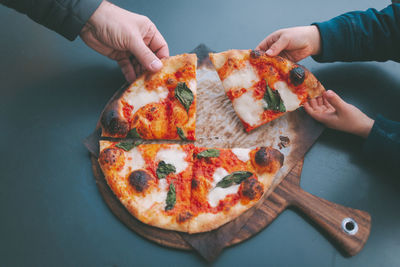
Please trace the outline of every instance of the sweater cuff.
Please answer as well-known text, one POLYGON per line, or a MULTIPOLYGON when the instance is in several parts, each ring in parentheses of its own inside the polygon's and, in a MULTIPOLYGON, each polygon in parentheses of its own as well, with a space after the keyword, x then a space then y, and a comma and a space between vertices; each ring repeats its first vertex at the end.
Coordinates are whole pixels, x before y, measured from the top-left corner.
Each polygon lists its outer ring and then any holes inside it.
POLYGON ((331 20, 319 23, 312 23, 318 28, 321 38, 321 53, 312 57, 315 61, 320 62, 348 61, 347 56, 352 54, 353 47, 348 44, 354 43, 354 34, 351 33, 351 25, 349 25, 349 20, 344 16, 346 15, 342 15, 331 19, 331 20), (336 38, 339 36, 341 38, 336 38))
POLYGON ((399 160, 400 152, 400 123, 389 120, 380 115, 378 115, 372 128, 371 131, 364 144, 363 151, 366 158, 373 161, 382 161, 382 163, 394 163, 395 159, 399 160))

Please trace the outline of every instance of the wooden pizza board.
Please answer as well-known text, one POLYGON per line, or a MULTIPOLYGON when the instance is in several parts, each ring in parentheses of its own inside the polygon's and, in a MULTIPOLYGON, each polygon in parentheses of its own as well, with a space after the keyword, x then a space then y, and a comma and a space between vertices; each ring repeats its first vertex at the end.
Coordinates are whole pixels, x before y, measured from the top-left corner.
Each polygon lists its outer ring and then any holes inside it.
MULTIPOLYGON (((242 126, 224 93, 221 87, 219 79, 208 58, 208 47, 201 45, 194 50, 199 59, 197 74, 198 78, 198 102, 197 111, 199 116, 196 121, 196 134, 199 140, 195 144, 200 146, 215 147, 239 147, 272 146, 276 143, 278 136, 282 133, 290 136, 291 144, 289 148, 281 150, 285 155, 285 164, 275 178, 271 189, 263 202, 231 222, 218 229, 202 234, 189 235, 157 228, 142 223, 132 216, 118 200, 108 186, 105 180, 97 160, 99 134, 99 122, 96 131, 83 142, 91 153, 92 167, 98 188, 104 200, 114 214, 128 227, 145 238, 162 245, 178 249, 189 250, 193 248, 209 261, 215 259, 224 247, 239 243, 255 235, 267 226, 283 211, 290 206, 294 206, 327 232, 337 244, 347 255, 354 255, 361 250, 369 235, 371 223, 369 213, 344 207, 319 198, 304 192, 299 186, 304 154, 316 139, 322 131, 303 112, 293 112, 270 123, 266 126, 247 134, 240 130, 242 126), (345 224, 349 229, 343 228, 345 224)), ((123 91, 124 86, 110 99, 109 103, 123 91)))
MULTIPOLYGON (((368 238, 371 226, 371 218, 369 214, 363 211, 346 207, 333 203, 310 194, 302 190, 299 185, 303 163, 303 160, 296 165, 286 177, 257 209, 231 242, 226 245, 230 246, 244 241, 252 237, 266 227, 282 212, 289 207, 295 207, 322 229, 326 233, 339 249, 340 249, 347 255, 352 256, 358 253, 362 249, 368 238)), ((140 222, 131 215, 118 200, 108 186, 104 178, 96 157, 92 155, 91 158, 93 171, 98 188, 104 200, 114 214, 128 227, 143 237, 164 246, 185 250, 191 250, 192 248, 177 232, 165 230, 150 226, 140 222)))

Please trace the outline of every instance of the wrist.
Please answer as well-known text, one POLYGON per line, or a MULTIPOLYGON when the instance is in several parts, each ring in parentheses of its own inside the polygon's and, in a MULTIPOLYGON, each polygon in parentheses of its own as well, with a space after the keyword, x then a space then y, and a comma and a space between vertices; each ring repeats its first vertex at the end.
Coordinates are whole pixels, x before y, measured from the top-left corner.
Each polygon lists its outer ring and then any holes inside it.
POLYGON ((360 126, 357 132, 356 131, 356 135, 360 136, 366 139, 369 135, 371 131, 375 121, 367 116, 365 116, 365 117, 362 124, 360 126))
POLYGON ((312 56, 319 55, 321 52, 321 38, 319 30, 317 26, 316 25, 312 25, 308 27, 310 27, 311 45, 312 49, 311 54, 312 56))

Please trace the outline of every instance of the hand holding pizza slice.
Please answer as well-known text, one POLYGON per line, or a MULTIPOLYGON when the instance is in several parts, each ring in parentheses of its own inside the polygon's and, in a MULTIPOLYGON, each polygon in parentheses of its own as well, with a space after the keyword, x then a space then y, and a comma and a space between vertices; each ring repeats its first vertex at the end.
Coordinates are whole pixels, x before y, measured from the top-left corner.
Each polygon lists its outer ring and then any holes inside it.
POLYGON ((248 132, 283 115, 288 112, 296 110, 311 98, 315 98, 323 93, 325 89, 309 70, 304 67, 278 56, 274 57, 268 56, 265 52, 257 50, 231 50, 215 54, 210 52, 210 58, 222 82, 226 94, 231 101, 235 111, 242 122, 247 132, 248 132))

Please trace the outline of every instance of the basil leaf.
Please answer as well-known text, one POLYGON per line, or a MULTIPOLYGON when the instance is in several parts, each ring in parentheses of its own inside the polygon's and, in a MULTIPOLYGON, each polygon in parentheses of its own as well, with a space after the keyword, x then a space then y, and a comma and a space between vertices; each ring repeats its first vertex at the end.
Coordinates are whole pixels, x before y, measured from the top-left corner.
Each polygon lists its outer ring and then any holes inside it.
POLYGON ((115 145, 117 147, 122 149, 126 151, 130 151, 133 148, 139 145, 144 142, 141 140, 136 140, 132 142, 120 142, 115 145))
POLYGON ((171 183, 169 187, 169 190, 167 194, 165 210, 170 210, 175 206, 176 200, 176 194, 175 187, 173 183, 171 183))
POLYGON ((267 83, 266 87, 266 91, 264 95, 264 101, 265 101, 267 105, 265 106, 264 107, 265 110, 271 110, 275 111, 284 112, 286 111, 286 109, 278 91, 276 90, 272 90, 267 83))
POLYGON ((219 157, 220 153, 220 151, 216 149, 209 149, 205 150, 197 154, 197 158, 199 159, 202 158, 219 157))
POLYGON ((168 174, 173 173, 177 170, 176 169, 172 164, 165 163, 164 161, 160 161, 157 168, 156 173, 158 179, 162 179, 166 177, 168 174))
POLYGON ((232 185, 233 183, 238 184, 239 184, 246 179, 252 176, 254 174, 248 171, 236 171, 224 177, 221 181, 217 183, 216 187, 219 187, 226 188, 232 185))
POLYGON ((177 129, 178 136, 183 140, 187 140, 187 139, 182 129, 178 127, 176 127, 177 129))
POLYGON ((130 130, 127 135, 126 138, 139 139, 141 138, 139 134, 136 129, 137 128, 134 128, 130 130))
POLYGON ((175 90, 175 96, 182 104, 186 110, 188 112, 191 105, 194 99, 194 96, 192 91, 187 87, 186 83, 183 82, 179 82, 176 87, 175 90))

